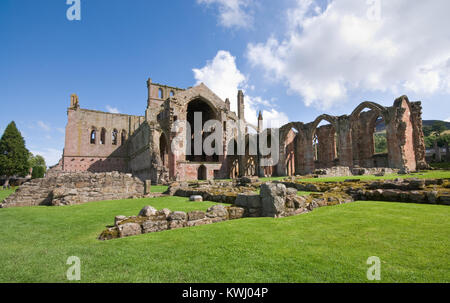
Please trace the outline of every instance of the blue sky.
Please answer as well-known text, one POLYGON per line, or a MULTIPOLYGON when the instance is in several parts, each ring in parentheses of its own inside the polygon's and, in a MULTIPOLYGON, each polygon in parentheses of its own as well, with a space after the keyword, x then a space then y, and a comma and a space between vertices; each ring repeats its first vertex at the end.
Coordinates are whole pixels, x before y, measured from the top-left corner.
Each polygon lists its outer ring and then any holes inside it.
POLYGON ((50 165, 55 164, 62 153, 70 93, 77 93, 83 108, 143 115, 146 104, 146 80, 149 76, 156 82, 185 88, 203 81, 223 98, 228 97, 235 103, 237 89, 244 89, 247 97, 247 119, 254 123, 257 110, 263 110, 265 120, 309 122, 322 113, 349 114, 358 103, 368 100, 391 106, 396 97, 407 94, 411 100, 423 100, 423 119, 450 119, 449 101, 450 87, 450 22, 445 15, 450 9, 449 1, 438 0, 424 6, 423 1, 397 0, 366 1, 344 0, 336 1, 292 0, 174 0, 170 1, 142 0, 81 0, 81 21, 68 21, 66 0, 1 0, 0 5, 0 133, 12 119, 17 123, 26 140, 28 149, 44 156, 50 165))

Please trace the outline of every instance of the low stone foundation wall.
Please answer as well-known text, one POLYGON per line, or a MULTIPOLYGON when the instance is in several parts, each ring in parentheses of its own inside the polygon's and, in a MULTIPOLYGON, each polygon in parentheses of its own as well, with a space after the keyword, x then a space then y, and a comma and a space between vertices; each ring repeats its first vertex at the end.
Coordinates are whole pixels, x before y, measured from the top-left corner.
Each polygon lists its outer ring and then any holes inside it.
POLYGON ((447 180, 439 179, 428 180, 420 179, 413 179, 405 180, 397 179, 399 180, 383 181, 379 181, 367 183, 361 188, 349 187, 347 192, 354 197, 355 200, 368 200, 377 201, 398 202, 432 204, 450 205, 450 184, 447 180))
POLYGON ((221 203, 234 204, 239 193, 253 192, 259 188, 261 184, 257 178, 251 178, 245 177, 234 181, 213 181, 193 182, 189 183, 185 182, 176 182, 172 183, 166 193, 166 194, 183 197, 202 196, 203 200, 221 203))
POLYGON ((352 168, 344 166, 335 166, 335 167, 320 169, 316 169, 313 174, 316 175, 320 178, 327 177, 349 176, 368 175, 380 175, 396 173, 400 170, 396 169, 378 167, 374 168, 370 168, 354 167, 352 168))
POLYGON ((276 218, 296 215, 309 212, 318 207, 343 203, 352 202, 351 196, 347 196, 341 200, 337 199, 329 199, 325 194, 321 194, 308 196, 298 196, 296 190, 279 183, 266 183, 261 185, 261 189, 260 194, 250 192, 238 194, 234 205, 230 206, 216 205, 209 208, 206 212, 200 211, 194 211, 187 213, 177 211, 173 212, 168 209, 164 209, 159 211, 150 206, 143 207, 138 216, 127 217, 123 216, 116 216, 114 226, 108 228, 102 232, 98 238, 100 240, 107 240, 148 233, 215 223, 219 222, 247 217, 272 217, 276 218))
POLYGON ((71 205, 94 201, 124 199, 142 197, 144 193, 144 183, 137 178, 133 177, 129 174, 124 174, 116 172, 108 173, 99 173, 80 172, 76 173, 68 173, 46 178, 32 180, 24 184, 13 194, 7 198, 0 204, 0 208, 27 206, 49 205, 71 205))

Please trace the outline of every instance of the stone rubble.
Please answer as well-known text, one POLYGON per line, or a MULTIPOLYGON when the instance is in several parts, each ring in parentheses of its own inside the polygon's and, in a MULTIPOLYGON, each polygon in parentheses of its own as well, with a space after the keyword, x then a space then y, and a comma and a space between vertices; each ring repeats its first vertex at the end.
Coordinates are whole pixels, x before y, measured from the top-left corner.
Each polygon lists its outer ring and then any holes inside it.
POLYGON ((137 178, 130 175, 116 172, 102 173, 78 172, 80 173, 68 173, 46 178, 32 180, 20 186, 16 192, 7 198, 0 204, 0 208, 43 205, 52 206, 71 205, 84 203, 94 201, 111 200, 115 200, 144 197, 144 183, 137 178))

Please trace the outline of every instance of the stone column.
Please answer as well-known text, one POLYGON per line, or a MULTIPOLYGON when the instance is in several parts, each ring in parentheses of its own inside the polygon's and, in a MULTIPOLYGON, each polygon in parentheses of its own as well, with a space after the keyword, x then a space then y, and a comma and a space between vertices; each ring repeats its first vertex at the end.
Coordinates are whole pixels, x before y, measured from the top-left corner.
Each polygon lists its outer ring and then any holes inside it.
POLYGON ((144 185, 144 195, 149 195, 151 192, 151 180, 145 180, 144 185))
POLYGON ((344 166, 353 167, 353 157, 351 128, 350 117, 348 116, 339 116, 337 123, 337 130, 339 146, 339 165, 344 166))
POLYGON ((327 125, 317 128, 316 132, 318 139, 318 160, 321 167, 329 167, 333 166, 333 162, 336 156, 335 128, 331 125, 327 125))
POLYGON ((309 124, 305 133, 305 136, 303 137, 304 155, 304 165, 303 172, 307 174, 312 173, 315 169, 314 156, 313 139, 312 141, 313 131, 315 130, 312 129, 313 125, 309 124))

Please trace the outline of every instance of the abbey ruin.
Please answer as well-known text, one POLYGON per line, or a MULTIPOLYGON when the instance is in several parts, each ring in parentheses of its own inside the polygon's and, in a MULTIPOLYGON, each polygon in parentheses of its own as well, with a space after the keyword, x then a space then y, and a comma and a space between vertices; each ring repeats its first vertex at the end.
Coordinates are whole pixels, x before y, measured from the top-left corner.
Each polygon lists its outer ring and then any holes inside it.
MULTIPOLYGON (((362 102, 350 115, 334 116, 323 114, 310 123, 292 122, 279 128, 279 139, 271 142, 279 146, 278 162, 261 167, 262 160, 271 156, 248 152, 251 139, 268 132, 262 128, 263 116, 259 116, 257 125, 243 124, 245 107, 243 91, 239 91, 237 97, 237 113, 230 110, 230 101, 221 99, 204 84, 185 89, 153 83, 150 78, 147 82, 148 94, 147 107, 143 116, 116 114, 80 108, 80 104, 77 95, 71 95, 63 156, 57 168, 65 172, 117 172, 128 173, 143 180, 150 180, 154 183, 165 183, 171 181, 225 179, 246 176, 288 176, 312 173, 318 169, 337 167, 360 168, 386 168, 413 171, 426 168, 424 136, 422 131, 421 102, 410 102, 406 96, 395 99, 393 106, 385 107, 373 102, 362 102), (176 152, 171 148, 178 134, 173 125, 182 121, 193 126, 195 113, 202 113, 201 123, 216 119, 225 130, 228 124, 236 123, 239 127, 234 131, 224 133, 220 146, 221 152, 210 155, 190 153, 188 149, 194 144, 188 144, 176 152), (381 124, 385 125, 387 144, 387 153, 375 153, 374 129, 381 124), (240 134, 245 138, 245 154, 235 155, 240 134)), ((188 143, 193 143, 194 137, 186 132, 186 127, 180 127, 188 143)), ((202 140, 206 140, 209 133, 205 131, 201 135, 202 140)))

